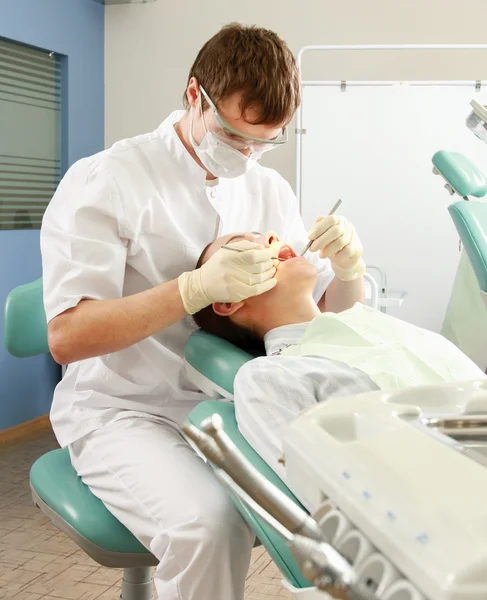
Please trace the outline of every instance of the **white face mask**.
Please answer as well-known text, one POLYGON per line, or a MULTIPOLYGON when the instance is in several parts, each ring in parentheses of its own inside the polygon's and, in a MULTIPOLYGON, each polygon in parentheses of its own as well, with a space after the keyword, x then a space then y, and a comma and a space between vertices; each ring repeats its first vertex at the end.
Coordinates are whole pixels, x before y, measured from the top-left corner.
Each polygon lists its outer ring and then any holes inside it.
POLYGON ((193 122, 194 112, 191 115, 189 137, 194 150, 199 159, 206 169, 216 177, 229 178, 234 178, 246 173, 256 164, 257 160, 261 157, 261 153, 255 152, 248 156, 217 139, 214 134, 207 130, 203 139, 199 145, 196 144, 193 135, 193 122))

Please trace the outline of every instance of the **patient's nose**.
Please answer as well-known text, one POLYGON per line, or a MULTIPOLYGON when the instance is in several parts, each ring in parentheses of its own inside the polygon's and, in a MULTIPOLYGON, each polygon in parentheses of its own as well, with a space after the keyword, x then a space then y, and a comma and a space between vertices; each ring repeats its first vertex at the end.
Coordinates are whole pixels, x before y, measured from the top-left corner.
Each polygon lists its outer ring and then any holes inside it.
POLYGON ((269 231, 264 234, 264 245, 265 247, 269 247, 273 244, 280 241, 278 236, 276 232, 272 231, 269 231))

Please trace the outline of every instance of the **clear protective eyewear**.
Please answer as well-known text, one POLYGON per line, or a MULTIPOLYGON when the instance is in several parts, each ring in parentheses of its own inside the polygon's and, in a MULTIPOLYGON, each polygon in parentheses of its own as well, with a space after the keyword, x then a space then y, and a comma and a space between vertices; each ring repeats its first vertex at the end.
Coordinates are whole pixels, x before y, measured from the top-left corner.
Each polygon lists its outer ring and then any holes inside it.
POLYGON ((283 128, 281 132, 277 137, 270 139, 264 139, 250 136, 239 131, 230 126, 223 118, 214 104, 202 86, 200 85, 200 90, 212 111, 219 126, 220 130, 216 132, 211 132, 217 139, 223 143, 228 145, 237 150, 245 150, 249 148, 260 153, 271 150, 288 141, 288 133, 286 128, 283 128))

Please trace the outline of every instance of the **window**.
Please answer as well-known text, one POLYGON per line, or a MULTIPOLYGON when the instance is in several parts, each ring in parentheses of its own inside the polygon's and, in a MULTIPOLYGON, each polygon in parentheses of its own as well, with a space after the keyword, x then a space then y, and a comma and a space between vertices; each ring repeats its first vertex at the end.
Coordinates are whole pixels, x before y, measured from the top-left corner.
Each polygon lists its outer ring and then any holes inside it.
POLYGON ((60 58, 52 53, 17 44, 0 38, 0 229, 40 229, 43 214, 59 182, 61 175, 61 81, 60 58))

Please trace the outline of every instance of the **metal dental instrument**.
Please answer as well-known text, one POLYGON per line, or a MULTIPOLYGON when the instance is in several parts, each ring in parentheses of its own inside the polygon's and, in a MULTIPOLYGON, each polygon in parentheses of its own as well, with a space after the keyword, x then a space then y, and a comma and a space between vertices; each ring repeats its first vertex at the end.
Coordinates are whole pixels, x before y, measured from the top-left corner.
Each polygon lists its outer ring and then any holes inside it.
MULTIPOLYGON (((236 252, 245 252, 246 250, 241 248, 237 248, 226 245, 222 245, 221 248, 229 250, 236 252)), ((275 260, 284 261, 285 259, 277 257, 271 257, 271 260, 275 260)))
POLYGON ((291 499, 276 488, 254 467, 243 456, 223 428, 223 422, 220 416, 216 414, 201 423, 201 430, 190 424, 186 423, 182 426, 183 432, 196 443, 200 449, 215 465, 229 474, 236 484, 292 533, 305 535, 320 542, 324 540, 322 531, 317 522, 313 519, 291 499))
POLYGON ((372 590, 368 588, 367 583, 360 580, 350 564, 331 546, 325 542, 320 542, 298 534, 294 535, 266 511, 238 486, 228 474, 220 468, 215 471, 218 478, 249 508, 286 540, 289 548, 299 567, 307 579, 320 590, 327 593, 329 597, 344 600, 378 600, 372 590))
MULTIPOLYGON (((339 199, 328 214, 328 216, 332 216, 341 204, 343 199, 339 199)), ((304 256, 311 246, 312 244, 315 240, 310 240, 306 245, 300 255, 300 256, 304 256)))
POLYGON ((188 423, 183 424, 182 429, 187 436, 194 441, 199 448, 216 467, 216 474, 236 495, 244 503, 286 540, 291 551, 306 578, 319 589, 328 593, 331 597, 346 600, 377 600, 376 596, 358 576, 352 567, 333 547, 328 544, 319 524, 303 510, 264 477, 241 453, 223 429, 223 422, 219 415, 214 415, 201 423, 202 430, 188 423))
POLYGON ((464 416, 441 418, 423 418, 422 423, 436 430, 457 440, 468 439, 487 440, 487 415, 464 415, 464 416))

